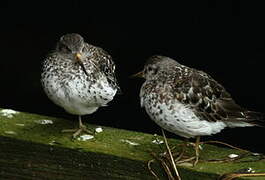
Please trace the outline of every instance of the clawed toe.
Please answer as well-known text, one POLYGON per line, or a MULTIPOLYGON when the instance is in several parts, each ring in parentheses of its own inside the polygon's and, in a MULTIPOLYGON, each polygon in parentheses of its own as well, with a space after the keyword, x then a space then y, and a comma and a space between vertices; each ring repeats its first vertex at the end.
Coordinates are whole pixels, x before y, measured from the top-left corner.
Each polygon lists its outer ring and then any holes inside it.
POLYGON ((95 133, 87 128, 87 127, 83 125, 81 126, 77 129, 66 129, 61 131, 64 133, 73 133, 72 138, 75 139, 80 135, 83 133, 92 134, 94 135, 95 133))
POLYGON ((94 135, 95 133, 95 132, 90 130, 84 125, 83 125, 80 114, 78 117, 79 121, 79 128, 75 129, 70 129, 62 130, 63 133, 73 133, 72 138, 75 139, 81 134, 84 132, 85 133, 94 135))

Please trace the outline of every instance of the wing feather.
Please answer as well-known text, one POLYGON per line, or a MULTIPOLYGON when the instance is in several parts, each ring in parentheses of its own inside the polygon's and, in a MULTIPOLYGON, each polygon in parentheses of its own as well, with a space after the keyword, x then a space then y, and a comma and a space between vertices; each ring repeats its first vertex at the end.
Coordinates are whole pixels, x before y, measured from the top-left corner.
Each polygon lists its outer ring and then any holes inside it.
POLYGON ((109 84, 115 89, 117 89, 117 92, 120 93, 121 93, 121 90, 118 84, 118 82, 115 73, 115 64, 111 57, 106 51, 101 48, 97 47, 97 55, 98 61, 99 69, 103 72, 107 79, 109 84))
POLYGON ((225 121, 243 121, 255 124, 259 124, 260 122, 264 123, 264 115, 258 112, 250 111, 246 109, 239 106, 232 98, 230 94, 226 91, 224 87, 207 74, 201 71, 190 68, 188 73, 180 78, 175 76, 175 81, 173 89, 176 98, 181 102, 186 104, 194 109, 194 111, 197 115, 210 121, 216 121, 220 120, 225 121))

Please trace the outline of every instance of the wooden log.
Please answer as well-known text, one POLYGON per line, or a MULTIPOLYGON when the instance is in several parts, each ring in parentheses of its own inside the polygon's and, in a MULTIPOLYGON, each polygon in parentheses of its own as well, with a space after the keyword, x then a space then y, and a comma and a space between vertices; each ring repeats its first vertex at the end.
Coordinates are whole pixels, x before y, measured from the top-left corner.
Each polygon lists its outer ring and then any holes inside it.
MULTIPOLYGON (((103 131, 95 134, 92 139, 83 140, 81 139, 72 141, 71 134, 62 133, 62 129, 71 129, 79 124, 75 121, 15 111, 4 109, 0 109, 0 179, 86 179, 155 179, 148 169, 147 164, 149 160, 154 159, 151 153, 156 154, 159 158, 159 154, 165 152, 165 145, 153 143, 155 139, 163 140, 162 136, 156 136, 139 132, 135 132, 107 127, 101 127, 103 131)), ((224 174, 237 171, 246 168, 251 168, 257 172, 261 172, 265 171, 265 160, 257 160, 257 156, 249 156, 237 162, 220 163, 216 163, 200 161, 196 167, 178 165, 179 173, 183 180, 215 179, 224 174)), ((204 145, 201 154, 201 160, 226 157, 230 154, 243 154, 237 150, 209 145, 204 145)), ((167 179, 167 176, 160 164, 157 162, 151 165, 160 179, 167 179)), ((175 146, 174 152, 180 152, 182 142, 176 139, 169 139, 169 143, 171 147, 175 146)), ((87 126, 94 129, 99 126, 87 124, 87 126)), ((194 154, 193 149, 189 148, 187 153, 194 154)), ((237 179, 244 179, 243 176, 237 179)), ((253 177, 252 179, 261 179, 253 177)))

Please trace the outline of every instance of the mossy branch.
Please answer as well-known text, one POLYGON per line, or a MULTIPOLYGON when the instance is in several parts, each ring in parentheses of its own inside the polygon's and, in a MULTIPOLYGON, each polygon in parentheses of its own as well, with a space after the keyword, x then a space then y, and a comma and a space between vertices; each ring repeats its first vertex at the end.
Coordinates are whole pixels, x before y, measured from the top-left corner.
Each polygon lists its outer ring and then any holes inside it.
MULTIPOLYGON (((166 151, 165 145, 157 143, 156 139, 163 140, 163 137, 159 136, 155 137, 150 134, 135 132, 107 127, 101 127, 103 131, 95 134, 94 138, 82 141, 82 139, 73 141, 70 134, 61 133, 62 129, 68 129, 77 126, 77 122, 64 119, 56 118, 21 112, 0 109, 0 179, 155 179, 148 167, 148 162, 153 159, 152 153, 157 156, 166 151)), ((251 167, 257 173, 261 173, 265 172, 265 163, 264 159, 259 160, 257 156, 247 156, 235 162, 215 163, 205 161, 208 159, 218 159, 226 157, 230 154, 243 154, 238 150, 210 145, 203 145, 203 149, 200 154, 201 160, 195 167, 185 166, 178 166, 180 177, 184 180, 195 180, 200 179, 209 180, 216 179, 222 175, 251 167)), ((152 164, 152 169, 160 179, 167 179, 167 175, 161 167, 159 163, 154 160, 152 164)), ((182 147, 183 142, 176 139, 168 139, 168 142, 173 152, 180 152, 182 147)), ((194 151, 191 147, 186 154, 193 155, 194 151)), ((99 126, 86 124, 93 129, 99 126)), ((243 179, 246 177, 240 177, 237 179, 243 179)), ((253 177, 252 180, 260 178, 253 177)))

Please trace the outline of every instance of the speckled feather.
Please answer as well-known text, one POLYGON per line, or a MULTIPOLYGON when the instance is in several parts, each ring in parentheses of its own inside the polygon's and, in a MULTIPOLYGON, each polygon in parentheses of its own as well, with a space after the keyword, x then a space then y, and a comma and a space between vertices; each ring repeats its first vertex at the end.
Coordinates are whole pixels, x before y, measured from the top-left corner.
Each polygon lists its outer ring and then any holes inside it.
POLYGON ((56 104, 64 108, 68 112, 72 114, 83 115, 92 113, 98 109, 98 107, 107 105, 107 103, 111 101, 118 90, 120 89, 115 76, 115 65, 110 55, 102 49, 84 42, 82 37, 77 34, 68 34, 63 36, 57 44, 56 50, 47 56, 43 63, 42 70, 41 80, 44 90, 49 98, 56 104), (83 68, 75 60, 73 54, 78 52, 82 53, 82 62, 83 68))
POLYGON ((226 127, 240 127, 251 126, 264 123, 264 116, 260 113, 248 110, 237 105, 225 88, 207 74, 201 71, 182 65, 170 58, 162 56, 153 56, 145 63, 144 73, 144 77, 146 80, 141 89, 140 95, 141 101, 141 105, 145 107, 146 111, 155 122, 169 131, 185 137, 191 137, 203 135, 211 135, 219 132, 226 127))

